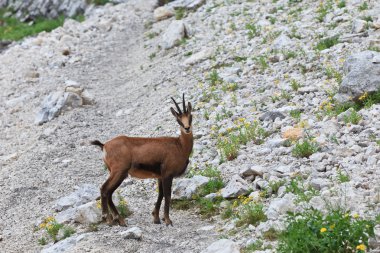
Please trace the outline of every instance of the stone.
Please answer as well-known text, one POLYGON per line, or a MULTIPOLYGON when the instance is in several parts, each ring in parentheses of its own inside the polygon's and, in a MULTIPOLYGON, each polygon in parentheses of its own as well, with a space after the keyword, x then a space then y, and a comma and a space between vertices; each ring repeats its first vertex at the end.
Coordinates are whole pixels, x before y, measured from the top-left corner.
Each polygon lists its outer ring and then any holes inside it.
POLYGON ((73 221, 74 221, 76 215, 77 209, 78 208, 74 207, 62 211, 56 214, 55 219, 58 223, 69 223, 73 221))
POLYGON ((142 239, 142 230, 138 227, 133 227, 125 231, 120 232, 120 234, 123 238, 127 239, 131 239, 140 240, 142 239))
POLYGON ((174 13, 173 9, 169 8, 165 6, 161 6, 157 8, 154 11, 153 15, 155 20, 158 21, 159 21, 170 18, 171 17, 175 14, 174 13))
POLYGON ((61 211, 69 208, 70 207, 75 207, 89 202, 96 199, 99 195, 100 193, 98 187, 88 184, 84 184, 75 191, 67 196, 58 199, 53 207, 56 211, 61 211))
POLYGON ((167 49, 173 48, 179 44, 181 40, 187 36, 186 29, 184 22, 181 20, 175 20, 170 24, 164 33, 162 37, 162 41, 161 44, 162 48, 167 49))
POLYGON ((303 129, 297 127, 293 128, 292 127, 287 129, 282 133, 282 137, 285 139, 289 139, 293 141, 299 140, 299 139, 303 137, 303 129))
POLYGON ((253 175, 254 176, 263 176, 263 174, 265 170, 263 167, 259 166, 253 166, 244 168, 240 171, 240 175, 243 177, 248 177, 253 175))
POLYGON ((51 120, 59 115, 62 111, 67 110, 78 107, 83 105, 83 101, 80 95, 72 92, 64 92, 58 91, 50 94, 44 99, 40 107, 42 107, 37 114, 35 120, 35 124, 41 125, 51 120))
POLYGON ((97 223, 102 221, 101 211, 102 210, 97 207, 97 205, 96 201, 93 201, 82 205, 77 208, 76 209, 75 214, 74 221, 83 224, 90 224, 97 223))
POLYGON ((266 112, 262 115, 259 117, 260 122, 261 121, 270 121, 274 122, 277 118, 283 119, 285 118, 285 114, 284 116, 281 112, 275 111, 269 111, 267 112, 266 112))
POLYGON ((351 114, 355 112, 355 109, 353 108, 349 108, 349 109, 339 114, 337 117, 338 122, 344 122, 346 118, 348 118, 351 114))
POLYGON ((285 214, 288 212, 294 212, 295 208, 292 197, 287 194, 282 198, 276 198, 272 200, 266 212, 267 217, 270 219, 276 219, 281 215, 285 214))
POLYGON ((272 49, 279 50, 288 48, 293 47, 294 43, 294 41, 287 36, 288 35, 282 34, 274 40, 272 45, 272 49))
POLYGON ((326 204, 322 197, 318 196, 315 196, 310 199, 309 203, 312 208, 317 210, 322 211, 326 210, 326 204))
POLYGON ((354 21, 353 19, 352 28, 352 32, 355 33, 360 33, 365 31, 366 30, 367 22, 363 20, 359 19, 355 19, 354 21))
POLYGON ((192 55, 184 61, 184 65, 186 66, 193 65, 197 63, 201 62, 209 58, 214 54, 214 50, 211 48, 206 48, 192 55))
POLYGON ((193 194, 195 194, 199 188, 200 187, 208 183, 210 179, 207 177, 196 175, 195 177, 189 178, 180 179, 176 181, 174 186, 173 189, 172 199, 191 199, 193 194))
POLYGON ((352 100, 356 100, 366 92, 375 92, 380 90, 380 53, 373 51, 364 51, 359 53, 351 55, 346 61, 344 65, 344 71, 347 73, 343 79, 341 86, 339 88, 338 93, 334 97, 337 101, 342 102, 346 102, 352 100))
POLYGON ((237 244, 231 240, 227 239, 221 239, 213 243, 204 250, 203 249, 202 253, 239 253, 240 251, 238 244, 237 244))
POLYGON ((318 190, 322 190, 323 188, 331 186, 331 182, 329 180, 321 178, 315 178, 310 181, 310 187, 311 185, 314 189, 318 190))
POLYGON ((87 235, 86 234, 82 234, 77 236, 72 236, 58 242, 49 247, 42 250, 41 253, 52 253, 67 252, 72 248, 80 241, 84 239, 87 235))
POLYGON ((190 10, 194 10, 198 8, 206 2, 206 0, 176 0, 169 3, 168 6, 173 8, 175 9, 182 8, 190 10))
POLYGON ((280 165, 282 166, 278 166, 274 168, 274 171, 278 172, 282 174, 288 174, 293 171, 291 167, 292 166, 286 166, 280 165))
POLYGON ((247 182, 238 175, 234 175, 230 180, 228 183, 226 187, 221 190, 221 194, 223 198, 235 198, 241 195, 243 195, 247 194, 249 190, 247 182))

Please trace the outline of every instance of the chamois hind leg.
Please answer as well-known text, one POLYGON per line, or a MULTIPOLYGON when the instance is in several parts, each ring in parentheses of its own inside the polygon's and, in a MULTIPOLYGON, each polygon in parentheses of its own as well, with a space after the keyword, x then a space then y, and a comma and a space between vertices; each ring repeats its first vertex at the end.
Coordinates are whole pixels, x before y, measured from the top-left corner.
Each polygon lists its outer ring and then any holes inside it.
POLYGON ((158 182, 158 187, 159 191, 157 201, 155 205, 155 207, 152 213, 152 214, 154 217, 154 224, 159 224, 161 223, 159 217, 159 212, 161 205, 161 204, 163 197, 163 191, 162 180, 160 179, 158 179, 157 184, 158 182))
POLYGON ((101 194, 100 199, 101 199, 102 213, 102 220, 105 221, 110 222, 108 221, 112 220, 112 216, 109 212, 108 205, 108 186, 110 182, 111 178, 110 176, 101 187, 100 190, 101 194))
POLYGON ((112 195, 114 192, 120 185, 126 177, 128 173, 122 172, 116 172, 112 173, 112 171, 110 175, 110 180, 108 185, 107 198, 107 203, 113 217, 113 221, 108 221, 109 224, 113 224, 117 223, 122 226, 126 225, 124 218, 120 216, 120 215, 112 200, 112 195))
POLYGON ((171 199, 171 189, 172 185, 173 177, 167 177, 162 180, 163 192, 165 198, 164 213, 164 217, 165 223, 168 227, 168 225, 172 225, 172 222, 169 217, 169 210, 171 199))

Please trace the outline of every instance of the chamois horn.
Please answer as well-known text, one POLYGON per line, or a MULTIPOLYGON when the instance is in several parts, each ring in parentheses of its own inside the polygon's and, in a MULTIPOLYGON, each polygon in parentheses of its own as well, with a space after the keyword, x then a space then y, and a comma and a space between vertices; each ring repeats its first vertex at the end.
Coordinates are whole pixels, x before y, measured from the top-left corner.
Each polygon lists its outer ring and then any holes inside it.
POLYGON ((175 105, 180 115, 181 113, 182 115, 182 112, 179 106, 175 100, 173 100, 175 99, 171 97, 171 98, 175 105))

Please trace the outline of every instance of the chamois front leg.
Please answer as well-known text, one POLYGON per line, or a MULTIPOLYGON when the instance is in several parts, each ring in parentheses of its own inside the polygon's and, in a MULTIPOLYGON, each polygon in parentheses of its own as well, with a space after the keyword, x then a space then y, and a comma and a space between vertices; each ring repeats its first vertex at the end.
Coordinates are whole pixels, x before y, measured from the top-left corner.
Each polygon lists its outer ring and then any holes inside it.
POLYGON ((154 217, 154 224, 160 224, 159 212, 161 205, 163 197, 163 193, 162 180, 160 179, 158 179, 158 189, 159 191, 157 201, 155 205, 155 207, 152 213, 152 214, 154 217))
POLYGON ((173 178, 172 176, 165 178, 162 180, 163 192, 165 198, 164 213, 164 219, 166 226, 171 225, 173 226, 172 222, 169 217, 169 210, 171 199, 171 190, 173 178))

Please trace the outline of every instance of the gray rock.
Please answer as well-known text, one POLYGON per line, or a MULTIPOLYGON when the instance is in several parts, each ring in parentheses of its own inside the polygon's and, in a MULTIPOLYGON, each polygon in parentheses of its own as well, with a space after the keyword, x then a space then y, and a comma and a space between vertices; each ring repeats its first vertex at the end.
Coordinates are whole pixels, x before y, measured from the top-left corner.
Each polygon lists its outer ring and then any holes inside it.
POLYGON ((100 195, 98 187, 89 184, 85 184, 77 189, 76 191, 68 195, 57 200, 53 208, 57 211, 61 211, 67 209, 71 207, 75 207, 89 202, 94 200, 100 195))
POLYGON ((323 201, 322 197, 318 196, 315 196, 311 198, 309 202, 310 206, 317 210, 322 211, 326 210, 326 204, 324 200, 323 201))
POLYGON ((282 174, 287 174, 293 171, 291 167, 292 166, 278 166, 274 168, 274 170, 282 174))
POLYGON ((288 194, 287 194, 282 198, 276 198, 272 200, 266 212, 267 217, 270 219, 276 219, 281 215, 285 214, 288 212, 294 212, 295 208, 295 206, 293 202, 293 197, 288 194))
POLYGON ((285 118, 285 114, 284 116, 281 112, 275 111, 270 111, 266 112, 258 118, 260 119, 258 120, 265 121, 270 121, 274 122, 277 118, 282 119, 283 119, 285 118))
POLYGON ((349 108, 349 109, 341 113, 337 116, 337 120, 340 122, 344 122, 345 118, 349 117, 353 112, 354 112, 356 111, 352 108, 349 108))
POLYGON ((344 78, 340 87, 337 94, 334 98, 341 102, 345 102, 353 99, 357 99, 366 92, 377 92, 380 88, 380 53, 372 51, 365 51, 350 56, 347 60, 344 65, 344 69, 347 74, 344 78))
POLYGON ((195 64, 200 62, 210 57, 214 54, 214 50, 211 48, 206 48, 192 55, 184 61, 184 65, 186 66, 195 64))
POLYGON ((213 243, 208 247, 204 250, 203 249, 202 253, 239 253, 240 251, 238 244, 228 239, 221 239, 213 243))
POLYGON ((235 198, 241 195, 243 195, 247 194, 249 190, 247 182, 239 176, 238 175, 234 175, 230 180, 227 185, 226 187, 221 190, 221 194, 223 198, 235 198))
POLYGON ((263 167, 259 166, 250 166, 252 167, 247 167, 243 169, 240 171, 240 175, 243 177, 248 177, 253 175, 254 176, 262 176, 265 170, 263 167))
POLYGON ((55 219, 58 223, 69 223, 73 221, 74 221, 77 210, 76 206, 62 211, 56 214, 55 219))
POLYGON ((187 36, 186 29, 184 22, 181 20, 175 20, 170 24, 164 33, 162 37, 162 41, 161 44, 162 48, 167 49, 169 49, 179 44, 181 40, 187 36))
POLYGON ((142 236, 142 230, 138 227, 133 227, 125 231, 120 232, 120 235, 124 237, 122 238, 129 239, 141 240, 142 236))
POLYGON ((154 18, 156 21, 160 21, 171 17, 175 14, 174 13, 173 9, 169 8, 165 6, 163 6, 156 8, 154 11, 154 18))
POLYGON ((11 8, 17 13, 16 16, 22 20, 33 19, 43 16, 49 18, 57 18, 59 14, 63 14, 66 16, 71 17, 84 12, 89 5, 89 1, 84 0, 70 1, 58 1, 36 0, 4 0, 0 2, 0 7, 6 7, 11 8))
POLYGON ((75 236, 70 237, 58 242, 55 244, 49 247, 42 250, 41 253, 53 253, 66 252, 70 250, 72 248, 80 241, 86 237, 85 233, 81 235, 75 236))
POLYGON ((54 92, 48 95, 42 102, 40 111, 36 114, 35 123, 40 125, 49 121, 58 116, 63 110, 67 110, 78 107, 83 105, 83 101, 80 95, 72 92, 63 92, 57 91, 59 92, 54 92))
POLYGON ((170 2, 168 5, 168 6, 176 9, 179 8, 183 8, 187 9, 192 10, 196 9, 202 5, 207 1, 205 0, 175 0, 177 1, 170 2))
POLYGON ((329 180, 321 178, 315 178, 310 181, 310 187, 311 185, 314 189, 319 190, 324 189, 322 188, 328 187, 332 184, 331 183, 329 180))
POLYGON ((359 19, 355 19, 354 21, 353 19, 352 28, 352 32, 355 33, 360 33, 365 31, 367 24, 367 22, 363 20, 359 19))
POLYGON ((172 198, 175 199, 191 199, 193 194, 195 194, 199 188, 200 187, 208 183, 210 179, 206 177, 198 175, 191 178, 189 178, 179 179, 175 184, 173 188, 173 194, 172 198))
POLYGON ((285 34, 281 34, 280 36, 276 38, 273 42, 272 49, 276 49, 279 50, 291 47, 294 45, 294 41, 291 39, 286 35, 285 34))
POLYGON ((91 224, 100 222, 102 220, 101 213, 101 209, 98 208, 97 205, 96 201, 93 201, 82 205, 77 208, 75 214, 74 221, 83 224, 91 224))

